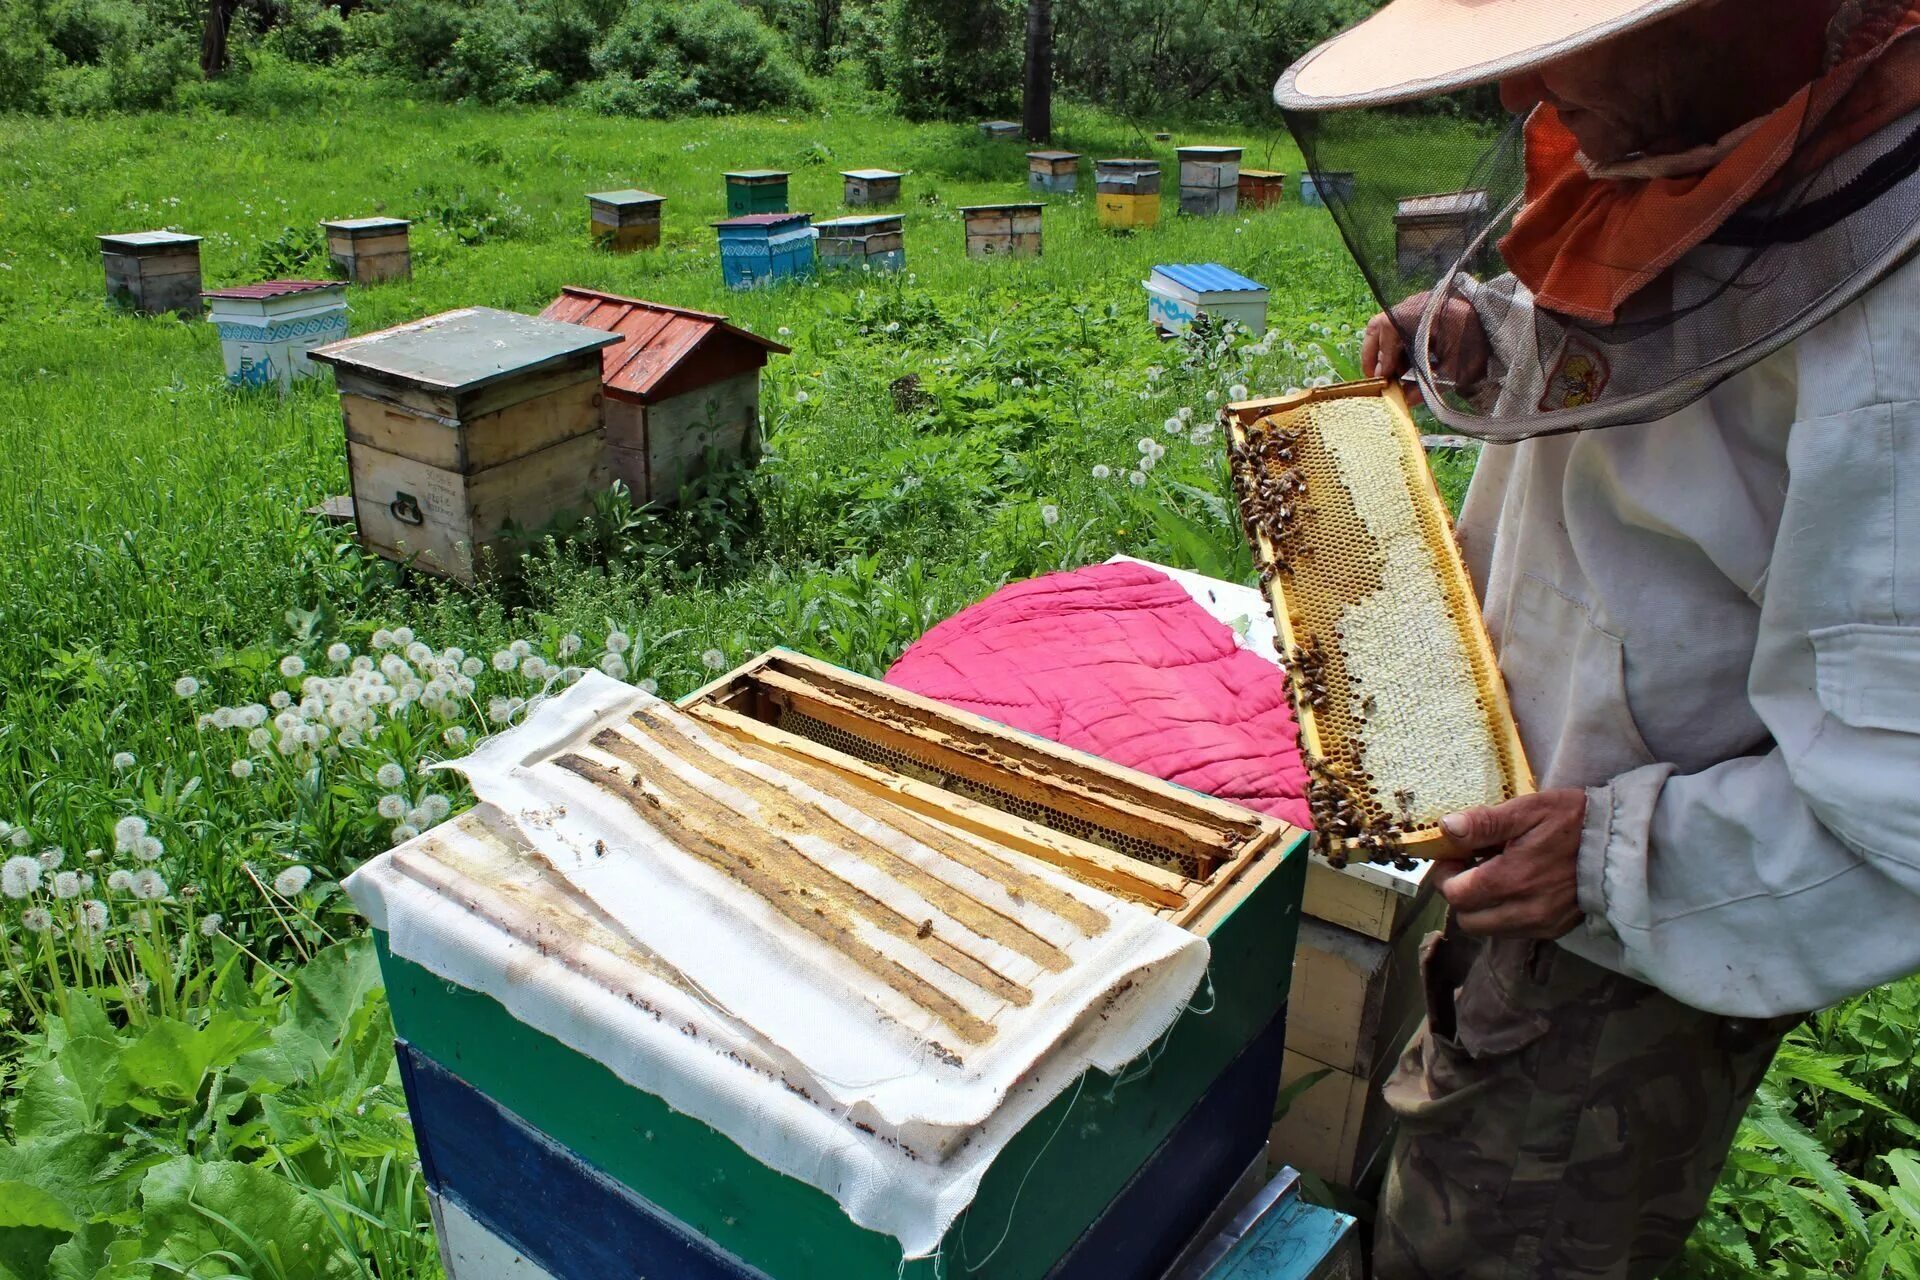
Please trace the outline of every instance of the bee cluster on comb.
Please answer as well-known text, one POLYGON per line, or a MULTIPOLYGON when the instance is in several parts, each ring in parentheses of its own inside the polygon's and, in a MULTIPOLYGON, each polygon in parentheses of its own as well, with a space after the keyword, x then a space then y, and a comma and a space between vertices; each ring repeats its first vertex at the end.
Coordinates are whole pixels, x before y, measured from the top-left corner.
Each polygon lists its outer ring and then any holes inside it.
POLYGON ((1308 796, 1320 851, 1338 866, 1351 858, 1402 864, 1456 852, 1439 819, 1457 810, 1498 803, 1533 788, 1500 674, 1415 428, 1397 389, 1374 381, 1228 407, 1226 414, 1235 494, 1281 639, 1310 782, 1308 796))

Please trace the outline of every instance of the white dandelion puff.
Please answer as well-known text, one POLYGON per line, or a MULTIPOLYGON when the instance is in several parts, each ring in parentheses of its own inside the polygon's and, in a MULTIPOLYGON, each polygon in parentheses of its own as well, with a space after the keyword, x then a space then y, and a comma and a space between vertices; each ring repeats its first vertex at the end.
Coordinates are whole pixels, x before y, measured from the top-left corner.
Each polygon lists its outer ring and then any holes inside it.
POLYGON ((182 675, 173 683, 173 691, 177 697, 184 699, 191 699, 199 693, 201 687, 199 681, 191 675, 182 675))
POLYGON ((1104 464, 1096 464, 1092 469, 1092 475, 1094 479, 1103 481, 1107 479, 1111 476, 1111 468, 1104 464))
POLYGON ((1135 470, 1129 473, 1128 478, 1129 483, 1135 487, 1143 487, 1146 483, 1147 477, 1144 471, 1140 470, 1135 470))
POLYGON ((1175 415, 1166 419, 1163 425, 1164 430, 1169 434, 1178 434, 1185 430, 1185 421, 1175 415))
POLYGON ((1058 506, 1051 504, 1041 504, 1040 515, 1043 525, 1051 527, 1057 524, 1060 518, 1060 512, 1058 506))
POLYGON ((81 877, 78 873, 70 870, 64 870, 56 873, 52 878, 52 891, 55 898, 63 900, 77 898, 82 891, 81 877))
POLYGON ((201 919, 198 927, 202 936, 211 938, 220 934, 225 923, 223 915, 217 913, 210 913, 201 919))
POLYGON ((65 850, 57 846, 50 846, 40 851, 38 859, 43 868, 48 871, 57 870, 65 861, 65 850))
POLYGON ((476 656, 470 656, 462 659, 460 663, 460 668, 462 675, 470 679, 481 675, 485 669, 485 663, 476 656))
POLYGON ((0 868, 0 891, 5 897, 17 900, 26 898, 38 890, 42 881, 42 869, 38 861, 32 857, 17 855, 7 860, 0 868))
POLYGON ((416 827, 403 823, 394 827, 390 833, 392 841, 396 844, 402 844, 417 837, 420 833, 416 827))
POLYGON ((605 642, 605 648, 607 652, 615 654, 623 654, 630 648, 631 640, 628 634, 623 631, 616 629, 609 632, 605 642))
POLYGON ((312 879, 312 872, 306 865, 296 864, 282 869, 274 878, 273 887, 276 893, 285 898, 297 897, 307 889, 312 879))
POLYGON ((164 853, 164 844, 159 838, 149 835, 141 838, 136 844, 132 851, 136 857, 143 861, 150 862, 157 861, 164 853))
POLYGON ((557 656, 562 660, 569 659, 580 651, 584 643, 582 637, 574 633, 567 633, 561 637, 557 645, 557 656))
POLYGON ((451 809, 451 801, 444 795, 435 793, 422 797, 421 806, 428 814, 430 822, 437 822, 447 817, 451 809))
POLYGON ((151 868, 143 868, 133 874, 131 888, 134 897, 144 901, 156 901, 166 897, 169 890, 164 878, 156 871, 151 868))
POLYGON ((253 763, 249 758, 241 757, 232 761, 230 765, 230 772, 234 778, 242 780, 250 778, 253 772, 253 763))
POLYGON ((607 653, 602 658, 599 664, 600 668, 604 674, 616 680, 626 680, 628 673, 628 665, 623 657, 617 653, 607 653))
POLYGON ((262 727, 253 729, 249 734, 247 740, 250 748, 259 752, 265 752, 271 748, 272 740, 272 732, 266 728, 262 727))
POLYGON ((294 679, 301 677, 306 669, 305 659, 300 654, 288 654, 281 659, 278 668, 283 678, 294 679))
POLYGON ((373 634, 369 643, 374 650, 384 650, 393 646, 395 642, 393 632, 385 628, 379 628, 373 634))
POLYGON ((466 743, 468 735, 467 731, 463 726, 453 725, 445 729, 441 735, 444 743, 451 747, 460 747, 466 743))
POLYGON ((326 655, 330 662, 337 664, 344 664, 350 661, 353 655, 351 647, 343 642, 333 642, 326 651, 326 655))
POLYGON ((14 847, 23 848, 32 843, 31 833, 26 828, 16 828, 9 833, 7 840, 14 847))
POLYGON ((44 908, 36 907, 25 910, 21 916, 21 924, 28 932, 42 934, 50 932, 53 927, 53 919, 51 913, 44 908))
POLYGON ((411 645, 415 639, 415 634, 410 627, 404 626, 392 630, 391 637, 394 647, 403 648, 411 645))
POLYGON ((136 759, 132 752, 121 751, 114 754, 111 761, 112 767, 115 771, 123 771, 133 768, 136 763, 136 759))
POLYGON ((98 899, 88 899, 78 904, 76 916, 80 928, 89 936, 97 937, 105 931, 109 920, 109 910, 106 903, 98 899))
POLYGON ((290 693, 283 690, 272 692, 268 701, 270 707, 277 711, 284 711, 291 707, 292 701, 290 693))
POLYGON ((796 403, 804 404, 810 402, 810 396, 808 392, 804 390, 800 390, 795 393, 795 399, 796 403))
POLYGON ((395 762, 387 762, 377 769, 375 776, 377 784, 388 789, 401 787, 406 782, 406 773, 403 767, 395 762))
POLYGON ((505 673, 513 671, 518 664, 518 658, 509 650, 500 650, 493 654, 491 661, 493 668, 498 672, 505 673))
POLYGON ((106 883, 109 892, 124 894, 131 891, 133 883, 133 873, 125 869, 116 869, 108 875, 106 883))
POLYGON ((148 832, 148 825, 144 818, 137 815, 129 815, 116 822, 114 829, 115 848, 119 852, 131 852, 137 847, 138 843, 148 832))
POLYGON ((710 648, 702 654, 702 664, 709 669, 717 672, 725 669, 727 665, 726 655, 720 650, 716 648, 710 648))
POLYGON ((376 811, 381 818, 391 821, 401 818, 408 809, 408 801, 404 796, 390 793, 381 796, 377 802, 376 811))
POLYGON ((650 695, 656 694, 658 690, 658 682, 650 676, 639 681, 637 685, 642 691, 650 695))
POLYGON ((1229 388, 1228 395, 1233 401, 1243 401, 1249 398, 1249 388, 1243 384, 1235 384, 1229 388))

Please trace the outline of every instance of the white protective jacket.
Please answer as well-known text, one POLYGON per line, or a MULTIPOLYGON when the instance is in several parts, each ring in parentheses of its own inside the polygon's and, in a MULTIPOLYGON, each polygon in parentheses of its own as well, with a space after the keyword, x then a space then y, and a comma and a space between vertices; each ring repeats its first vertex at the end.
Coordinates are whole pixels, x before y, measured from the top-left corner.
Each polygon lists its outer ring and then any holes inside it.
POLYGON ((1579 856, 1580 901, 1588 919, 1562 945, 1699 1008, 1745 1018, 1809 1011, 1920 969, 1920 262, 1910 262, 1832 320, 1666 421, 1486 448, 1459 527, 1540 785, 1587 788, 1590 806, 1579 856))

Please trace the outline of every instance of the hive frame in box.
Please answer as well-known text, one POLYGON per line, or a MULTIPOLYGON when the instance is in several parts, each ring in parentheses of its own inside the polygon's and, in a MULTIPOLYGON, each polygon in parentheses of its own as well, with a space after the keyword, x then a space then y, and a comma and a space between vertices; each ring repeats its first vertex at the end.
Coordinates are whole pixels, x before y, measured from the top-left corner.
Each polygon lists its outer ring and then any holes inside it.
MULTIPOLYGON (((1381 379, 1303 391, 1289 396, 1230 404, 1223 412, 1235 457, 1236 491, 1253 437, 1262 421, 1331 401, 1363 397, 1378 398, 1392 418, 1411 481, 1409 491, 1442 577, 1442 591, 1454 606, 1450 611, 1467 662, 1488 677, 1478 682, 1477 694, 1495 746, 1505 762, 1505 784, 1511 796, 1534 791, 1534 782, 1493 646, 1480 615, 1476 591, 1453 538, 1451 519, 1426 461, 1421 437, 1398 387, 1381 379)), ((1331 757, 1318 710, 1303 692, 1297 659, 1302 641, 1287 593, 1289 579, 1269 524, 1243 508, 1243 514, 1289 668, 1289 685, 1301 733, 1301 745, 1310 763, 1331 757)), ((1461 857, 1468 852, 1435 823, 1395 833, 1390 852, 1393 856, 1436 860, 1461 857)), ((1362 849, 1359 839, 1333 839, 1321 833, 1322 846, 1331 854, 1349 855, 1362 849)))

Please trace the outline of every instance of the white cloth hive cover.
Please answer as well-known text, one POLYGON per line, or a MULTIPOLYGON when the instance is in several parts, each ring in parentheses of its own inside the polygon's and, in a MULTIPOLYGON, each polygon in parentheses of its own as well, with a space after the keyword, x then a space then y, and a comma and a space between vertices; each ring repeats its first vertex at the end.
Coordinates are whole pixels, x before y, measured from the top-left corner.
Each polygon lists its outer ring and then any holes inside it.
POLYGON ((661 700, 595 673, 459 762, 482 806, 368 863, 345 886, 397 954, 452 982, 491 995, 517 1017, 724 1134, 758 1161, 833 1195, 857 1225, 896 1237, 908 1257, 931 1254, 1007 1141, 1090 1066, 1113 1074, 1149 1049, 1181 1013, 1207 969, 1207 943, 1143 910, 1000 847, 851 792, 829 775, 713 733, 661 700))

